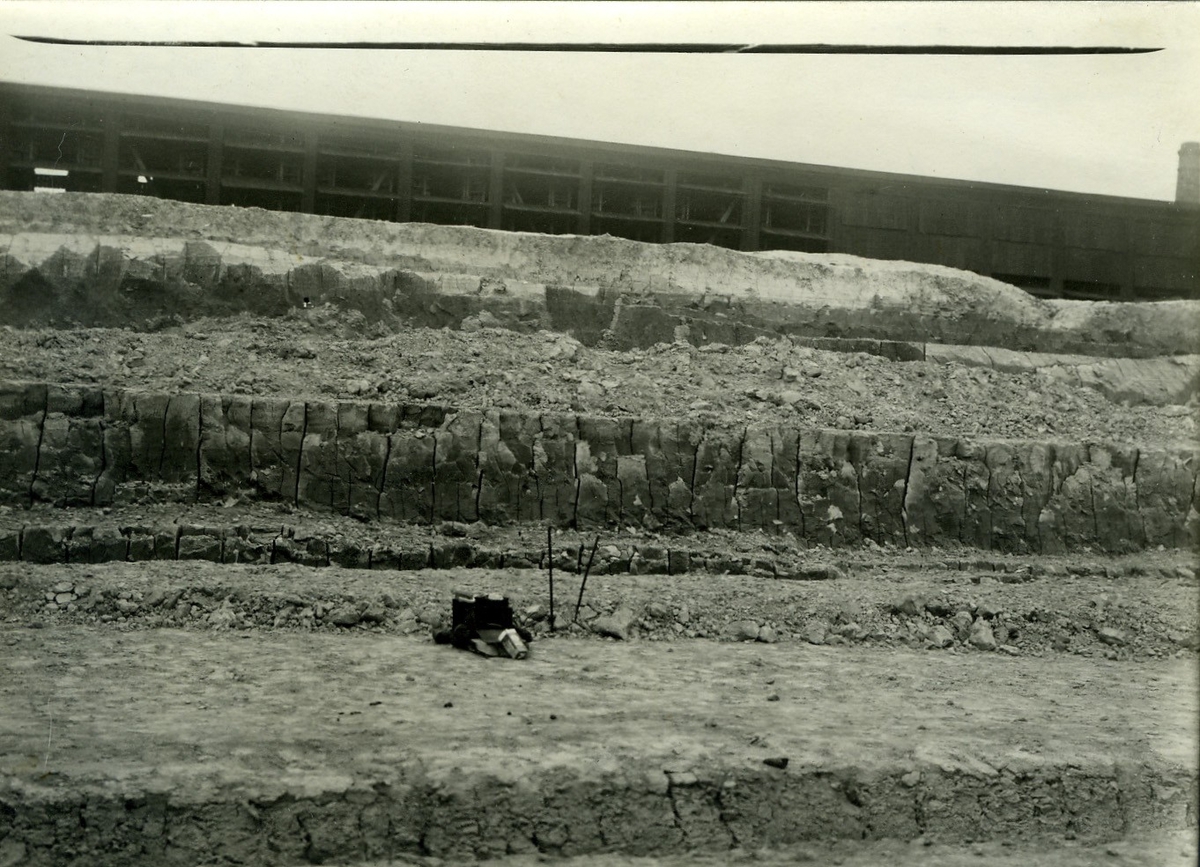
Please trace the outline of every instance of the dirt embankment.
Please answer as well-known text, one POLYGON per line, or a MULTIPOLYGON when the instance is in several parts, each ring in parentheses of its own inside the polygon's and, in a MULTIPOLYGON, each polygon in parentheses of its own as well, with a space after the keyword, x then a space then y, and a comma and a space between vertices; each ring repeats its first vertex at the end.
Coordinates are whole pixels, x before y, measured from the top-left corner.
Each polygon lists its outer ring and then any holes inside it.
POLYGON ((1141 357, 1195 352, 1200 302, 1118 304, 1042 301, 998 281, 943 267, 815 254, 748 254, 700 245, 652 245, 605 237, 545 236, 458 227, 394 224, 204 206, 136 197, 71 194, 56 197, 0 193, 0 242, 7 250, 0 295, 15 323, 135 324, 141 327, 205 313, 251 312, 278 315, 305 302, 332 302, 394 328, 403 322, 454 326, 482 312, 518 327, 540 326, 570 332, 589 345, 601 339, 618 346, 644 346, 681 336, 695 343, 741 343, 763 332, 996 346, 1014 349, 1141 357))

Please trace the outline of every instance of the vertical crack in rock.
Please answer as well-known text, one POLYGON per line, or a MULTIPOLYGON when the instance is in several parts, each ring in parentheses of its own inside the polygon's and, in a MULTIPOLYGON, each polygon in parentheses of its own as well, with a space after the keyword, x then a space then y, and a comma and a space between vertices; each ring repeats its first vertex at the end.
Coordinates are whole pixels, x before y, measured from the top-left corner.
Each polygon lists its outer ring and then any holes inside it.
POLYGON ((41 464, 41 458, 44 440, 45 429, 48 416, 49 392, 47 388, 44 392, 43 406, 39 426, 38 440, 34 460, 34 466, 29 485, 29 504, 33 505, 35 497, 35 488, 41 464))
POLYGON ((196 501, 199 502, 201 498, 201 487, 203 475, 202 470, 202 452, 205 439, 204 416, 203 406, 205 401, 202 397, 197 402, 198 422, 196 444, 196 501))
POLYGON ((782 430, 768 430, 769 456, 769 469, 767 477, 770 490, 774 492, 774 513, 771 519, 774 532, 779 532, 782 525, 780 503, 780 491, 776 486, 775 465, 775 456, 776 448, 782 446, 782 441, 777 441, 776 436, 777 431, 782 438, 782 430))
POLYGON ((1132 488, 1137 525, 1141 527, 1140 542, 1140 547, 1149 547, 1149 541, 1146 531, 1145 520, 1140 501, 1137 478, 1141 449, 1135 447, 1132 464, 1130 479, 1128 483, 1132 488))
POLYGON ((248 427, 249 427, 247 440, 248 458, 248 464, 250 471, 250 479, 255 481, 257 477, 256 473, 257 469, 255 464, 254 445, 255 434, 253 420, 255 417, 255 408, 256 402, 252 396, 249 402, 249 414, 247 420, 248 427))
MULTIPOLYGON (((436 525, 437 507, 437 468, 438 438, 435 430, 431 434, 432 442, 430 469, 431 467, 429 507, 429 521, 431 529, 436 525)), ((433 550, 431 544, 430 553, 430 563, 433 563, 433 550)))
POLYGON ((482 487, 486 469, 484 463, 484 456, 483 437, 486 414, 480 414, 475 453, 475 474, 474 507, 474 521, 481 521, 481 513, 482 487))
POLYGON ((699 464, 699 455, 708 430, 701 426, 700 435, 695 446, 693 456, 693 464, 689 490, 690 494, 688 508, 688 515, 689 523, 694 530, 695 527, 695 519, 694 510, 696 498, 696 487, 699 464))
POLYGON ((311 833, 307 828, 305 822, 306 814, 301 811, 297 811, 295 815, 295 820, 300 832, 300 837, 303 844, 303 853, 305 860, 309 863, 319 863, 324 859, 316 856, 319 854, 313 851, 313 842, 311 833))
POLYGON ((1021 501, 1021 508, 1016 511, 1021 516, 1021 540, 1027 539, 1027 528, 1025 524, 1025 514, 1024 503, 1027 498, 1027 488, 1021 468, 1020 456, 1014 453, 1013 469, 1012 472, 1016 479, 1019 486, 1021 501))
POLYGON ((749 429, 748 426, 743 428, 737 444, 737 453, 733 481, 733 487, 731 499, 734 511, 734 519, 739 532, 742 528, 742 511, 739 496, 739 484, 743 470, 744 452, 749 429))
POLYGON ((1187 522, 1195 506, 1196 492, 1200 474, 1200 467, 1193 466, 1193 481, 1189 493, 1188 506, 1184 511, 1182 517, 1183 522, 1184 536, 1179 547, 1188 547, 1191 543, 1186 536, 1187 522))
MULTIPOLYGON (((847 456, 850 458, 849 463, 855 474, 856 484, 858 523, 860 535, 860 542, 865 541, 867 537, 864 521, 864 514, 862 488, 862 472, 856 459, 858 456, 857 451, 852 448, 847 456)), ((851 448, 855 441, 851 440, 851 448)))
MULTIPOLYGON (((969 495, 968 486, 968 460, 962 460, 962 509, 958 531, 958 541, 960 545, 964 544, 964 534, 966 525, 968 510, 968 499, 969 495)), ((956 456, 959 450, 957 441, 954 449, 956 456)))
MULTIPOLYGON (((1086 452, 1087 466, 1087 476, 1089 492, 1089 499, 1092 513, 1093 537, 1093 544, 1101 545, 1101 539, 1098 516, 1096 507, 1095 490, 1096 480, 1095 476, 1091 445, 1085 446, 1086 452)), ((1108 546, 1102 546, 1104 549, 1108 546)))
POLYGON ((91 485, 89 502, 92 507, 103 504, 98 504, 96 498, 98 486, 107 468, 107 458, 105 446, 105 428, 103 419, 99 419, 97 423, 99 431, 100 441, 100 467, 95 477, 92 481, 91 485))
POLYGON ((797 428, 796 435, 795 462, 794 467, 793 490, 800 522, 800 537, 807 546, 808 540, 806 521, 802 500, 803 494, 803 483, 801 463, 801 448, 803 433, 797 428))
POLYGON ((538 434, 535 436, 530 461, 530 473, 533 477, 536 490, 536 500, 538 507, 538 521, 544 520, 544 509, 541 479, 537 471, 537 449, 544 439, 545 431, 543 415, 538 414, 538 434))
POLYGON ((71 542, 74 538, 74 534, 78 528, 73 525, 66 528, 62 543, 63 557, 64 555, 63 563, 71 563, 71 542))
POLYGON ((908 511, 908 496, 912 479, 913 468, 915 459, 915 445, 916 437, 912 436, 910 440, 910 450, 902 494, 900 513, 901 526, 906 549, 910 546, 908 511))
POLYGON ((579 525, 578 518, 579 504, 581 497, 582 478, 578 466, 578 452, 580 445, 580 432, 579 415, 574 415, 573 420, 575 431, 575 436, 571 452, 571 461, 572 473, 575 483, 574 497, 572 507, 572 515, 570 525, 572 529, 578 529, 579 525))
POLYGON ((161 439, 162 443, 160 453, 157 472, 158 479, 161 481, 163 477, 163 470, 165 463, 165 457, 167 449, 167 420, 169 416, 171 402, 174 399, 169 395, 162 414, 161 435, 161 439))
POLYGON ((387 484, 388 468, 390 461, 390 456, 392 449, 392 433, 385 434, 385 453, 378 492, 376 500, 376 518, 382 518, 382 500, 387 484))
POLYGON ((987 550, 995 550, 994 533, 994 510, 992 484, 993 482, 993 473, 987 450, 985 446, 983 457, 984 466, 987 472, 987 478, 985 498, 988 520, 987 550))
POLYGON ((285 453, 284 444, 284 421, 287 416, 287 408, 286 406, 280 416, 277 434, 278 451, 275 454, 277 463, 281 465, 279 469, 280 488, 278 494, 281 498, 285 495, 283 489, 283 484, 286 474, 283 468, 285 453))
POLYGON ((303 404, 304 409, 301 434, 296 461, 294 500, 294 505, 298 506, 300 497, 301 485, 301 476, 305 443, 307 434, 308 418, 308 405, 306 400, 303 404))
MULTIPOLYGON (((581 477, 577 463, 577 447, 582 439, 580 417, 576 414, 573 418, 573 438, 572 459, 571 463, 573 476, 576 484, 577 502, 580 497, 581 486, 582 482, 581 477)), ((578 513, 573 511, 571 520, 573 526, 577 528, 578 524, 578 513)), ((557 492, 555 498, 557 512, 557 492)))
MULTIPOLYGON (((1041 515, 1048 511, 1051 502, 1056 492, 1056 476, 1055 467, 1057 460, 1056 450, 1053 444, 1047 444, 1047 465, 1049 473, 1048 482, 1046 486, 1046 497, 1039 510, 1038 528, 1039 548, 1039 553, 1046 553, 1045 539, 1042 534, 1042 526, 1041 515)), ((1060 481, 1057 487, 1061 488, 1060 481)))
POLYGON ((680 834, 683 847, 687 847, 688 834, 679 807, 676 794, 676 786, 674 782, 671 778, 670 772, 664 771, 668 779, 666 795, 671 807, 674 824, 680 834))
POLYGON ((333 413, 334 423, 334 436, 332 446, 334 452, 332 477, 329 487, 329 508, 331 512, 348 515, 351 513, 351 505, 353 501, 353 473, 349 461, 342 460, 342 450, 346 447, 341 440, 340 426, 341 416, 340 408, 335 404, 333 413), (346 475, 347 509, 341 513, 336 507, 337 489, 341 482, 340 466, 343 462, 346 466, 346 475))

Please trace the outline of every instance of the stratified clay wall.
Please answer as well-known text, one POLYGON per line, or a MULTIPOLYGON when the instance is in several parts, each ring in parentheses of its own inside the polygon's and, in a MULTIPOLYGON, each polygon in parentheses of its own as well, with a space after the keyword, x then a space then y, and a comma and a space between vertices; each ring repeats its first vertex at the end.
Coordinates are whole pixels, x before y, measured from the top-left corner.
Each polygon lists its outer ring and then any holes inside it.
POLYGON ((1140 449, 1093 443, 1011 441, 770 427, 716 428, 691 420, 614 419, 508 411, 456 412, 437 406, 184 394, 140 393, 37 384, 0 387, 0 502, 16 506, 45 502, 66 506, 122 504, 149 497, 171 501, 222 498, 236 492, 354 516, 415 521, 541 522, 582 528, 636 525, 657 529, 724 528, 778 532, 785 528, 811 543, 835 546, 869 540, 915 546, 961 543, 986 549, 1054 553, 1088 547, 1111 551, 1195 545, 1200 521, 1195 508, 1200 456, 1194 449, 1140 449))
POLYGON ((453 325, 486 311, 507 327, 567 330, 588 345, 603 339, 615 347, 644 346, 681 337, 694 342, 742 343, 764 333, 996 346, 1012 349, 1134 357, 1193 353, 1200 328, 1200 302, 1106 303, 1040 300, 996 280, 940 266, 875 261, 837 254, 744 253, 696 244, 645 244, 608 237, 547 236, 456 227, 385 223, 196 205, 129 196, 0 194, 0 245, 5 251, 0 276, 0 302, 12 324, 70 324, 151 327, 179 316, 249 312, 275 316, 308 300, 360 310, 381 325, 453 325))

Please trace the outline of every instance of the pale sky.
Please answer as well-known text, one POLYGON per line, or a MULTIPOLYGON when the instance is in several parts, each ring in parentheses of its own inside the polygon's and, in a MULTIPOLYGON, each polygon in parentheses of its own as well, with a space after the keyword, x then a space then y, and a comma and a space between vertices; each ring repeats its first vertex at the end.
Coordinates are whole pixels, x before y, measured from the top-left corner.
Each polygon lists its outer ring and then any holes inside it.
POLYGON ((111 2, 0 2, 0 80, 550 135, 1163 200, 1174 199, 1178 148, 1183 141, 1200 141, 1200 2, 859 2, 797 3, 513 2, 454 3, 111 2), (325 50, 39 46, 11 38, 16 34, 88 39, 298 41, 568 41, 1136 46, 1166 49, 1149 55, 993 57, 558 54, 325 50))

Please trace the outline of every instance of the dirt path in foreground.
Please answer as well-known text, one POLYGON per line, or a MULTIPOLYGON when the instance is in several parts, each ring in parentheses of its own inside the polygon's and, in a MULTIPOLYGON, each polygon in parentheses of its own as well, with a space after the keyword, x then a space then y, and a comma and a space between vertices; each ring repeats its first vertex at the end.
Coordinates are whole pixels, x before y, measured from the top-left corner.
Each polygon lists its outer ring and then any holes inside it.
POLYGON ((186 863, 181 857, 237 856, 259 863, 325 862, 404 852, 452 857, 621 850, 630 854, 880 837, 945 841, 1025 839, 1109 840, 1159 830, 1180 830, 1196 819, 1196 659, 1143 663, 1135 676, 1110 661, 936 655, 910 651, 751 644, 543 642, 526 662, 489 660, 413 638, 357 634, 214 634, 165 629, 129 632, 62 626, 27 634, 4 655, 0 675, 2 800, 23 805, 13 820, 17 836, 41 840, 37 817, 84 812, 84 827, 61 827, 40 863, 186 863), (122 860, 88 848, 114 835, 127 847, 122 860), (90 862, 63 861, 61 846, 95 855, 90 862), (194 822, 207 829, 203 843, 189 837, 194 822), (784 770, 763 762, 787 758, 784 770))

